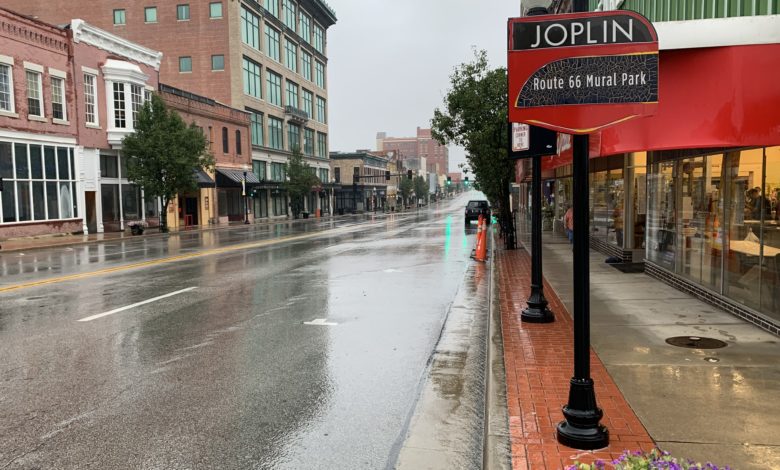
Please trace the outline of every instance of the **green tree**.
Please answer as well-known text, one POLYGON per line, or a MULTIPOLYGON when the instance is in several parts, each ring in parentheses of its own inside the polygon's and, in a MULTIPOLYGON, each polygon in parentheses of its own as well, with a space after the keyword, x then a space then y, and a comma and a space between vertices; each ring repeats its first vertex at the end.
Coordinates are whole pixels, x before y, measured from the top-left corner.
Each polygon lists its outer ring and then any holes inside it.
POLYGON ((288 178, 284 183, 284 187, 290 198, 290 203, 293 217, 297 219, 303 210, 304 206, 304 198, 316 187, 321 184, 320 180, 315 174, 316 170, 303 160, 303 156, 298 148, 295 148, 291 157, 285 165, 285 171, 288 178))
POLYGON ((427 201, 429 190, 429 186, 427 181, 424 176, 416 176, 413 180, 413 188, 417 199, 422 199, 427 201))
POLYGON ((413 190, 414 186, 413 180, 404 176, 401 180, 399 184, 399 191, 402 197, 403 204, 406 205, 413 190))
POLYGON ((485 50, 474 51, 475 56, 473 61, 459 65, 450 76, 451 88, 445 96, 443 109, 436 108, 431 123, 433 137, 442 144, 454 144, 465 148, 469 167, 476 180, 472 186, 482 191, 493 205, 498 205, 502 217, 509 217, 509 186, 513 172, 513 166, 507 155, 508 136, 507 109, 507 74, 505 68, 490 69, 485 50))
POLYGON ((128 156, 127 169, 128 180, 142 187, 147 199, 159 197, 163 206, 160 221, 160 231, 168 232, 167 211, 170 202, 177 194, 197 190, 196 169, 213 169, 214 159, 207 151, 207 141, 202 131, 192 123, 188 127, 179 114, 168 108, 160 97, 153 93, 151 101, 146 103, 140 111, 134 133, 125 137, 122 142, 123 153, 128 156))

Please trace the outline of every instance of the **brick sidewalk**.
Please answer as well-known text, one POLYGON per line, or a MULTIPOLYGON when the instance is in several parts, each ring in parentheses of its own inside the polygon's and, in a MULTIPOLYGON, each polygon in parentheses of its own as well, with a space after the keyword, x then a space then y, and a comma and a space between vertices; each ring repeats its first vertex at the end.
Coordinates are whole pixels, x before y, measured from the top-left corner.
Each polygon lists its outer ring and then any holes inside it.
POLYGON ((591 463, 598 459, 609 462, 618 457, 625 450, 651 450, 655 445, 643 426, 627 403, 597 356, 591 349, 591 375, 595 383, 597 403, 604 413, 601 423, 607 426, 610 433, 610 444, 608 448, 595 451, 581 451, 558 444, 556 437, 556 426, 563 418, 561 409, 568 400, 569 383, 573 369, 573 334, 571 317, 545 279, 545 294, 551 310, 555 313, 556 322, 548 324, 529 324, 520 322, 520 314, 530 293, 530 255, 523 249, 509 251, 498 249, 496 253, 499 297, 501 311, 507 386, 507 398, 513 469, 552 470, 565 468, 575 462, 591 463))

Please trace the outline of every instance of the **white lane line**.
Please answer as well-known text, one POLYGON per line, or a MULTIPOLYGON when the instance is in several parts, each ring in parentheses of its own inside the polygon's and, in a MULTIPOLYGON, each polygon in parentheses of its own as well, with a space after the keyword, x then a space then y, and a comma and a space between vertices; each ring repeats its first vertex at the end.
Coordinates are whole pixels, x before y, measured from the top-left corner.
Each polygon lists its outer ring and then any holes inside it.
POLYGON ((338 325, 337 323, 333 322, 327 322, 326 319, 314 319, 313 321, 307 322, 303 322, 304 325, 325 326, 334 326, 338 325))
POLYGON ((197 289, 197 287, 190 287, 177 291, 173 292, 153 298, 130 305, 122 307, 106 312, 98 314, 83 318, 78 320, 80 322, 85 322, 90 321, 137 307, 143 305, 157 301, 166 298, 174 296, 182 293, 191 291, 197 289))

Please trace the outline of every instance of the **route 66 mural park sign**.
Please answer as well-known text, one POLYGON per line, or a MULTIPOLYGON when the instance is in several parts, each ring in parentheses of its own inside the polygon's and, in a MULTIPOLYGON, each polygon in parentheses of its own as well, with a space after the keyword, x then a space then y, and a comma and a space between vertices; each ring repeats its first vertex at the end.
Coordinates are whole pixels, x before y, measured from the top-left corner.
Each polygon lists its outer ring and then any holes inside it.
POLYGON ((658 105, 658 44, 657 35, 652 25, 646 18, 632 11, 612 11, 536 16, 508 19, 508 62, 509 122, 531 124, 568 134, 587 134, 632 118, 653 115, 658 105))

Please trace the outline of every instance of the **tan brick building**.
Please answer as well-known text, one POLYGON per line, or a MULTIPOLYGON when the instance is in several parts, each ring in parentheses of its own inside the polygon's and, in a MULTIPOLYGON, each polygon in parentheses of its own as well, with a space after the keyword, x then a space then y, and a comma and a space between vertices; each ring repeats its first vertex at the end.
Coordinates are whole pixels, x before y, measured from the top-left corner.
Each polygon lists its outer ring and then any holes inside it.
POLYGON ((424 158, 427 163, 426 173, 435 173, 440 176, 445 175, 449 172, 449 159, 448 148, 440 144, 432 138, 431 129, 424 129, 417 126, 416 136, 412 137, 387 137, 386 132, 378 132, 376 141, 377 150, 383 151, 394 150, 399 150, 406 158, 419 157, 424 158))
MULTIPOLYGON (((57 25, 69 22, 73 18, 81 18, 114 34, 162 52, 163 58, 160 67, 160 81, 249 112, 253 166, 257 177, 264 182, 265 199, 259 196, 254 205, 256 217, 287 216, 287 197, 278 187, 284 176, 282 168, 294 148, 299 148, 322 180, 329 181, 327 106, 327 63, 326 30, 336 22, 335 12, 322 0, 264 0, 260 1, 164 0, 156 2, 128 0, 3 0, 3 6, 57 25)), ((307 210, 314 212, 315 207, 328 199, 307 198, 307 210)))
POLYGON ((385 177, 390 168, 390 159, 386 156, 365 150, 359 150, 351 153, 335 152, 330 153, 331 166, 334 173, 335 181, 338 185, 335 192, 335 209, 340 212, 384 210, 387 204, 389 180, 385 177))

